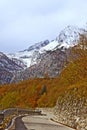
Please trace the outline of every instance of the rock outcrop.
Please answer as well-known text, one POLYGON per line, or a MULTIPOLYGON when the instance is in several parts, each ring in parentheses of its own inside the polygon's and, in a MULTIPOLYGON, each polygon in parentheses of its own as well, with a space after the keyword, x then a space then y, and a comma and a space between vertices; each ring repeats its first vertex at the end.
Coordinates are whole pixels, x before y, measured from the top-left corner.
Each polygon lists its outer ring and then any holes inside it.
POLYGON ((72 88, 70 92, 65 92, 64 96, 60 96, 58 99, 57 103, 54 109, 54 113, 56 117, 56 120, 59 122, 74 128, 78 130, 86 130, 87 128, 87 100, 83 93, 85 92, 82 92, 82 97, 81 95, 77 95, 78 91, 78 89, 76 88, 73 89, 72 88))

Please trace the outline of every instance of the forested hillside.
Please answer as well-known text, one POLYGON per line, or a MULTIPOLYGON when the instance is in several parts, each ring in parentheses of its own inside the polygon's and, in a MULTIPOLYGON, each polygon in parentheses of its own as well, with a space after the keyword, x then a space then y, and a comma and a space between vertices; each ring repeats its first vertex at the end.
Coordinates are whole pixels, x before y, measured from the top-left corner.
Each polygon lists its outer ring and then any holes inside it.
MULTIPOLYGON (((71 93, 74 89, 79 91, 75 91, 77 94, 77 96, 82 96, 83 93, 85 98, 86 97, 87 87, 87 51, 86 46, 87 42, 86 37, 81 36, 81 39, 79 45, 73 48, 72 51, 75 54, 71 57, 71 61, 68 65, 62 72, 59 77, 54 78, 50 78, 46 75, 45 74, 45 78, 40 78, 30 79, 26 81, 22 81, 22 82, 16 84, 4 85, 0 86, 0 99, 1 105, 3 108, 12 107, 38 107, 36 106, 43 107, 52 107, 56 105, 56 102, 59 96, 71 93)), ((72 93, 72 97, 73 99, 73 95, 72 93)))

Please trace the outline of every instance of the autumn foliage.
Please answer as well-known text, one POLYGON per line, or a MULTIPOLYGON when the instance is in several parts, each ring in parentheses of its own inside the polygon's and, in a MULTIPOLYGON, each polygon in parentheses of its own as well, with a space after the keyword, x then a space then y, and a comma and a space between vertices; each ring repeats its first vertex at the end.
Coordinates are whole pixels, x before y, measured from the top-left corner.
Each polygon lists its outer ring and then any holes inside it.
POLYGON ((64 70, 62 72, 59 77, 51 78, 47 77, 43 78, 40 78, 30 79, 26 81, 22 81, 18 83, 15 84, 3 85, 0 86, 0 104, 1 109, 11 107, 32 108, 31 107, 35 108, 36 107, 51 107, 55 106, 58 97, 64 94, 68 91, 74 88, 78 88, 79 89, 78 92, 79 92, 77 95, 81 96, 81 94, 84 90, 84 96, 87 97, 86 92, 87 94, 87 40, 86 36, 81 36, 78 46, 77 46, 72 49, 72 53, 74 54, 74 57, 64 70), (45 88, 44 86, 45 84, 45 88))

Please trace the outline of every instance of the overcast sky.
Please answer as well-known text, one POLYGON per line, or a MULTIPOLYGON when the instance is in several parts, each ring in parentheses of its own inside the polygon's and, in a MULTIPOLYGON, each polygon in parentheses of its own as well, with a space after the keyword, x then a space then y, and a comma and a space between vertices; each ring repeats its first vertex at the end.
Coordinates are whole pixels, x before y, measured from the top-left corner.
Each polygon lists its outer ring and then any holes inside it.
POLYGON ((40 41, 42 41, 47 39, 51 40, 56 38, 61 30, 68 25, 75 25, 81 27, 85 25, 87 21, 87 0, 0 0, 0 51, 7 52, 16 52, 27 48, 31 45, 40 41))

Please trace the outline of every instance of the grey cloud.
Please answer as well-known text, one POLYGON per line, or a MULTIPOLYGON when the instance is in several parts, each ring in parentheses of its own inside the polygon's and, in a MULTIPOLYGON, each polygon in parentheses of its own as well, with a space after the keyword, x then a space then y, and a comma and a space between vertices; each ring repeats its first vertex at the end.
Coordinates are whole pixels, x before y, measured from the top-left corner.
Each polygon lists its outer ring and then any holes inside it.
POLYGON ((5 51, 9 52, 16 51, 23 49, 24 49, 30 45, 42 40, 44 40, 48 38, 50 40, 54 39, 63 28, 68 25, 74 25, 83 26, 87 21, 87 9, 86 4, 87 6, 87 0, 43 0, 0 0, 0 42, 1 46, 0 47, 0 51, 5 51))

